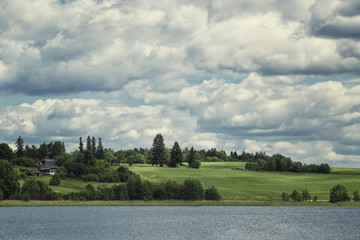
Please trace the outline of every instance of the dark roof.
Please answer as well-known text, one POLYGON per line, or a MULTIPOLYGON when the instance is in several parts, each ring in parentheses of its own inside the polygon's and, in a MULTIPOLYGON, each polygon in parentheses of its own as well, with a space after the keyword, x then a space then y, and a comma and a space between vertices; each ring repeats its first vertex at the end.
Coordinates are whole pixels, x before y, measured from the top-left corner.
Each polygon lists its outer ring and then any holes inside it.
POLYGON ((60 168, 56 165, 55 160, 51 159, 47 159, 43 160, 46 161, 41 165, 40 170, 49 170, 53 168, 60 168))

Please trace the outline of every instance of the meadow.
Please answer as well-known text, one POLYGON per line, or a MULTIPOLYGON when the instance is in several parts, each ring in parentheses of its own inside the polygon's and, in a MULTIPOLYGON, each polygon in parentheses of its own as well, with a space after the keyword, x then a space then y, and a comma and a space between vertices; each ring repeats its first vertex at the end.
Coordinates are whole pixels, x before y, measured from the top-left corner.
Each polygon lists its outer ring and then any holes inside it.
MULTIPOLYGON (((187 178, 194 178, 199 179, 202 183, 204 188, 208 188, 212 186, 216 187, 224 200, 231 201, 281 201, 281 196, 282 192, 290 193, 295 189, 300 192, 304 189, 308 190, 312 197, 317 196, 319 201, 328 201, 330 189, 337 184, 341 184, 346 187, 351 198, 354 190, 360 190, 360 169, 350 168, 332 168, 333 173, 329 174, 307 173, 277 172, 262 172, 248 171, 244 170, 245 162, 203 162, 200 169, 192 169, 184 166, 178 168, 158 167, 145 164, 134 164, 130 169, 135 173, 140 175, 142 180, 148 180, 152 183, 164 183, 169 180, 172 180, 181 183, 187 178)), ((50 186, 55 192, 68 193, 73 191, 77 192, 83 189, 89 183, 74 179, 64 179, 59 186, 50 186)), ((110 183, 100 183, 90 182, 96 187, 103 184, 110 185, 110 183)), ((49 182, 50 176, 39 178, 45 182, 49 182)))

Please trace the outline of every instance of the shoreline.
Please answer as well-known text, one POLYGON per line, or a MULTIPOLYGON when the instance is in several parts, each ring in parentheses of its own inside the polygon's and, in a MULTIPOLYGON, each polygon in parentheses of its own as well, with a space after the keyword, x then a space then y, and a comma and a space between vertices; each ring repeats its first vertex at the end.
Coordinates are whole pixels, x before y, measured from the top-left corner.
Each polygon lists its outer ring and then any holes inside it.
POLYGON ((27 201, 13 200, 4 200, 0 202, 0 207, 36 207, 67 206, 272 206, 305 207, 360 207, 360 202, 347 202, 331 203, 323 201, 311 202, 286 202, 264 201, 238 200, 207 201, 170 201, 172 200, 164 201, 60 201, 62 200, 54 201, 40 201, 34 200, 26 202, 27 201))

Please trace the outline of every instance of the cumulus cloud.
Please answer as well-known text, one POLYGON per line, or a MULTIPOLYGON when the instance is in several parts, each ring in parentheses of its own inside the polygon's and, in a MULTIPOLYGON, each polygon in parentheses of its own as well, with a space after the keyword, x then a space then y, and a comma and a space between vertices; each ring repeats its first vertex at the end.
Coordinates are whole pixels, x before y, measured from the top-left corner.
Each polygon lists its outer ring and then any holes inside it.
POLYGON ((358 16, 354 10, 357 5, 356 1, 336 1, 329 7, 323 7, 324 1, 288 1, 272 0, 265 3, 261 1, 164 1, 97 1, 79 0, 73 1, 39 0, 28 2, 14 0, 0 2, 0 90, 35 95, 50 95, 89 91, 100 91, 109 92, 120 89, 133 80, 146 79, 158 83, 166 80, 187 79, 191 82, 204 76, 237 78, 245 76, 248 72, 257 72, 264 75, 313 74, 317 75, 346 73, 359 74, 359 60, 356 46, 351 44, 339 50, 338 41, 331 39, 341 35, 339 31, 347 31, 350 38, 357 38, 358 16), (315 35, 306 35, 308 23, 315 35), (316 36, 330 36, 325 39, 316 36))
POLYGON ((156 133, 163 133, 168 148, 178 140, 182 147, 195 147, 199 149, 222 148, 228 151, 264 151, 270 154, 279 152, 294 159, 309 162, 329 162, 333 165, 340 165, 347 161, 354 165, 359 164, 360 140, 359 130, 360 126, 360 90, 359 86, 347 87, 340 82, 330 81, 307 85, 303 85, 299 77, 264 77, 252 73, 240 83, 230 83, 219 79, 205 80, 200 85, 188 85, 181 79, 178 84, 184 87, 175 90, 171 87, 166 87, 160 91, 152 86, 145 80, 130 83, 125 86, 125 92, 138 101, 143 103, 136 106, 127 106, 119 101, 110 101, 77 99, 69 100, 39 100, 31 104, 1 108, 0 134, 11 141, 19 134, 33 142, 58 139, 72 144, 72 150, 76 148, 76 142, 79 136, 95 135, 103 138, 104 144, 115 149, 134 147, 150 147, 156 133))

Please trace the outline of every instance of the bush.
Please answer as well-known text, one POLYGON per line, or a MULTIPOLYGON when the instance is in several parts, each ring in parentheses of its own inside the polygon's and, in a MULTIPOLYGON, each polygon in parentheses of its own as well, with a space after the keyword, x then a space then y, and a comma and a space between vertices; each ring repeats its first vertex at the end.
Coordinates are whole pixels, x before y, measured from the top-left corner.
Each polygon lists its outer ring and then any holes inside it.
POLYGON ((295 190, 294 189, 290 196, 290 198, 294 201, 302 201, 303 199, 302 195, 298 192, 295 190))
POLYGON ((205 190, 205 199, 208 200, 213 200, 217 201, 221 200, 221 196, 218 192, 217 187, 216 189, 213 185, 211 188, 205 190))
POLYGON ((353 196, 353 200, 357 202, 358 201, 360 201, 360 199, 359 194, 357 189, 355 192, 354 190, 353 196))
POLYGON ((3 193, 0 187, 0 202, 3 198, 3 193))
POLYGON ((311 197, 308 191, 306 189, 302 191, 302 195, 303 201, 305 201, 306 202, 311 200, 311 197))
POLYGON ((333 203, 344 201, 348 201, 350 200, 350 196, 349 198, 346 187, 339 184, 338 184, 330 190, 330 202, 333 203))
POLYGON ((56 174, 54 175, 53 175, 49 182, 49 185, 57 186, 61 183, 61 179, 60 175, 56 174))
POLYGON ((281 196, 283 202, 284 201, 289 201, 290 197, 288 193, 284 192, 283 192, 281 196))
POLYGON ((202 185, 200 181, 196 179, 186 179, 183 184, 182 191, 182 196, 184 200, 203 200, 204 198, 204 190, 202 185))
POLYGON ((317 198, 319 197, 315 196, 314 195, 313 202, 315 202, 319 199, 317 198))

